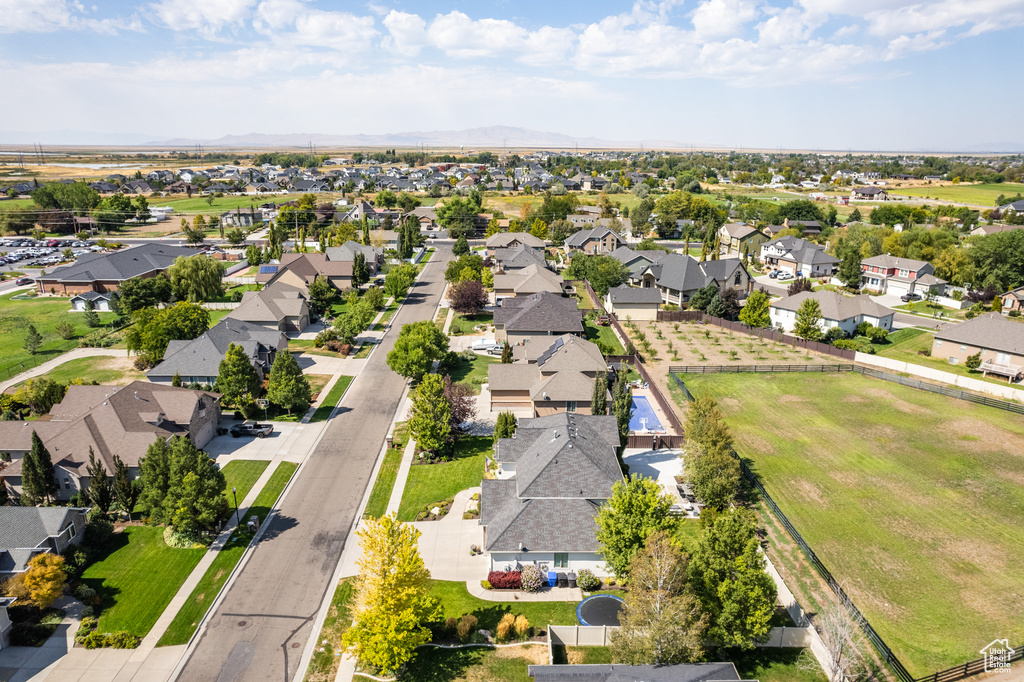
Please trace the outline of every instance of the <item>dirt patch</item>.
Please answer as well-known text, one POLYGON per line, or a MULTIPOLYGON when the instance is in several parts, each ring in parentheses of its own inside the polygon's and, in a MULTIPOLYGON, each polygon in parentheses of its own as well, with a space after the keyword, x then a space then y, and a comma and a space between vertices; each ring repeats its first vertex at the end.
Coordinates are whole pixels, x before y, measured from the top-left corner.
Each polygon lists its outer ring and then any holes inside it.
POLYGON ((795 403, 804 403, 808 402, 808 399, 801 396, 789 395, 783 395, 779 397, 777 402, 784 404, 795 403))
POLYGON ((809 481, 804 480, 795 483, 794 488, 798 497, 803 497, 805 501, 809 501, 813 502, 822 508, 830 508, 831 506, 828 500, 829 497, 826 491, 820 486, 809 481))
POLYGON ((980 419, 964 417, 947 422, 940 427, 944 436, 952 441, 957 442, 963 449, 973 453, 991 452, 999 450, 1019 458, 1024 458, 1024 448, 1021 448, 1021 436, 993 424, 980 419), (965 434, 972 437, 964 438, 965 434))
POLYGON ((547 647, 543 645, 530 645, 510 647, 496 648, 494 654, 495 658, 511 659, 520 658, 528 660, 530 664, 537 665, 546 665, 548 661, 547 647))
POLYGON ((843 400, 844 403, 866 403, 870 402, 868 399, 862 396, 854 394, 851 394, 846 396, 843 400))

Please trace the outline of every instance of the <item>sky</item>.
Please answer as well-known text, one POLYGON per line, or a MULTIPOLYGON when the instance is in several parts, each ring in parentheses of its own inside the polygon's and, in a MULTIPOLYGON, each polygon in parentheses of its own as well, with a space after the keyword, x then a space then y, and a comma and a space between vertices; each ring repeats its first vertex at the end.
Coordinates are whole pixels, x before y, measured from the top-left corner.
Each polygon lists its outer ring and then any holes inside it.
POLYGON ((318 2, 311 0, 159 0, 155 2, 81 2, 77 0, 0 0, 0 82, 9 99, 0 118, 0 142, 103 144, 258 133, 382 134, 504 125, 630 143, 671 141, 680 145, 833 150, 1024 150, 1024 89, 1019 86, 1019 69, 1024 60, 1024 0, 681 0, 622 2, 529 0, 318 2))

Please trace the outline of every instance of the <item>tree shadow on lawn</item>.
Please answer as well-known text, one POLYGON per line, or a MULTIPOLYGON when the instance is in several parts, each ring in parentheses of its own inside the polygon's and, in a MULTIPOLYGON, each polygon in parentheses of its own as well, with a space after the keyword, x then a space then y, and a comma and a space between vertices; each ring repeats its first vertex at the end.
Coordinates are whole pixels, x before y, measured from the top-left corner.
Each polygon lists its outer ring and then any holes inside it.
POLYGON ((470 668, 477 665, 490 649, 482 647, 476 647, 465 649, 440 649, 432 647, 418 649, 416 655, 408 665, 403 679, 414 682, 449 682, 462 676, 470 668))

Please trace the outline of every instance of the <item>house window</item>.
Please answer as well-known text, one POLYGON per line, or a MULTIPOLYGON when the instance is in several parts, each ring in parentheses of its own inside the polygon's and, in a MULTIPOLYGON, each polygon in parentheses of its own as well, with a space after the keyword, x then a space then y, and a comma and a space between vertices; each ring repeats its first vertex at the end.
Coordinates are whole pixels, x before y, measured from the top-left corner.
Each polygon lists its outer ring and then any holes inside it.
POLYGON ((577 401, 568 401, 566 404, 566 411, 573 413, 577 411, 577 401))
POLYGON ((734 284, 735 286, 739 286, 741 283, 741 273, 737 272, 735 277, 734 284))
POLYGON ((942 340, 938 340, 938 338, 935 342, 936 346, 941 346, 942 344, 942 340))
POLYGON ((961 345, 960 348, 961 351, 967 351, 967 346, 965 345, 961 345))
POLYGON ((75 538, 76 534, 76 530, 74 524, 72 523, 73 524, 68 527, 69 536, 69 540, 73 540, 75 538))
POLYGON ((554 566, 557 570, 557 568, 568 568, 568 553, 554 553, 554 566))
POLYGON ((63 480, 64 482, 64 486, 66 490, 70 490, 71 488, 71 484, 70 479, 65 477, 63 480))

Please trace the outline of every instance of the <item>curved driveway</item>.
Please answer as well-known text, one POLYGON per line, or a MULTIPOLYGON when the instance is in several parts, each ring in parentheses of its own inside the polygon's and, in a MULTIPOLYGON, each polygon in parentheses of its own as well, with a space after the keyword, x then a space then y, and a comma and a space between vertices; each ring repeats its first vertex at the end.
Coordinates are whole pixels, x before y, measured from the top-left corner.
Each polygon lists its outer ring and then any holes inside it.
MULTIPOLYGON (((178 679, 192 681, 264 680, 282 682, 292 680, 322 601, 333 587, 331 580, 358 508, 407 382, 388 368, 385 360, 398 333, 389 331, 353 383, 315 450, 310 454, 254 552, 211 617, 208 625, 184 666, 178 679)), ((393 330, 409 322, 431 319, 444 288, 444 266, 451 257, 450 245, 437 244, 437 250, 393 322, 393 330)))

